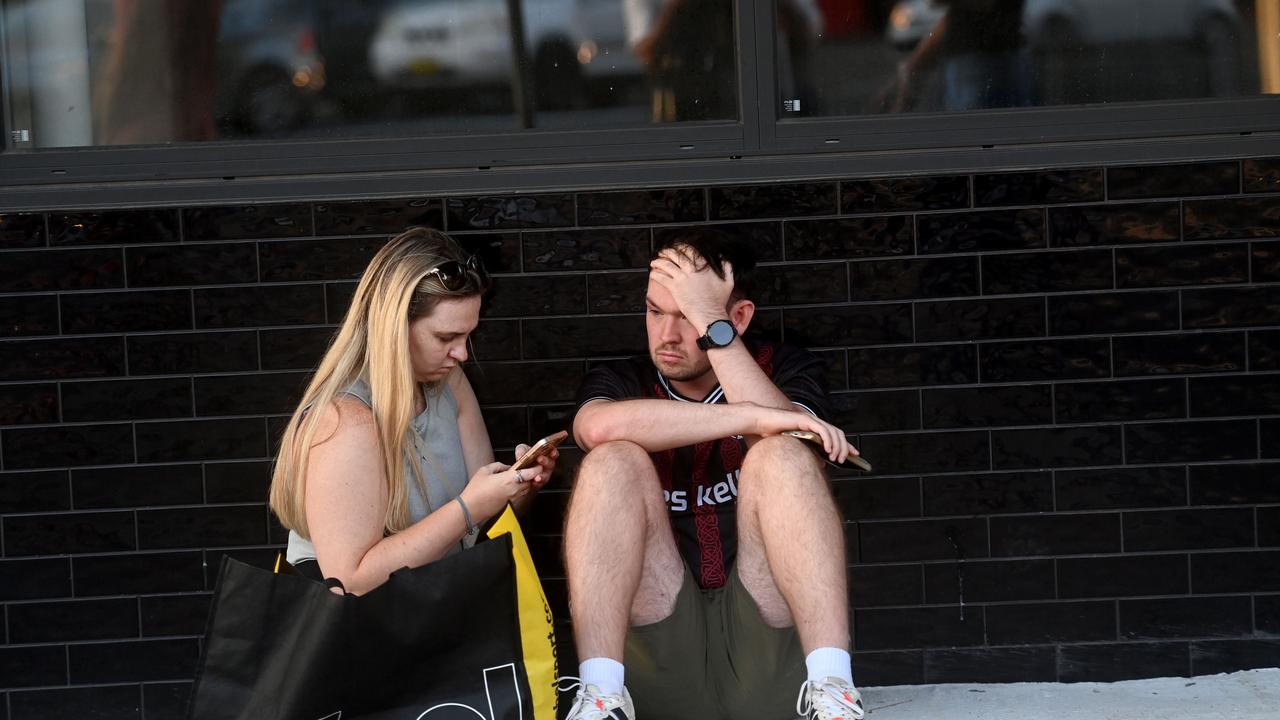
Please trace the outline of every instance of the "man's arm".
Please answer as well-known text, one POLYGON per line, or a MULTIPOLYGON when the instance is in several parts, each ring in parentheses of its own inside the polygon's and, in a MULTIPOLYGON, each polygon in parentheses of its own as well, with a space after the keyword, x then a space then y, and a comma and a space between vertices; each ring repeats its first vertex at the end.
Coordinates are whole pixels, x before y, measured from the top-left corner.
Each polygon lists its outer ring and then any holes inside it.
POLYGON ((829 453, 843 455, 848 445, 839 429, 802 411, 765 407, 746 402, 725 404, 684 403, 665 399, 642 399, 620 400, 594 399, 583 404, 576 415, 573 426, 575 441, 581 448, 588 451, 602 443, 615 440, 624 440, 638 444, 650 453, 738 435, 756 436, 777 434, 789 430, 807 430, 823 437, 825 447, 829 453))

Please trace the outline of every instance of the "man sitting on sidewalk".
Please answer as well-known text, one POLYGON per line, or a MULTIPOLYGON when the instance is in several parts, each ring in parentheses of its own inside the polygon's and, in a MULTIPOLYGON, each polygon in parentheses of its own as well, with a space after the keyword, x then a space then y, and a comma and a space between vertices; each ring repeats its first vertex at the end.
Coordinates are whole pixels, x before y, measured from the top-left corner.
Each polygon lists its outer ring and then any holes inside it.
POLYGON ((577 444, 588 452, 580 467, 567 515, 564 544, 581 683, 569 720, 642 718, 785 720, 798 714, 818 720, 856 720, 864 713, 851 677, 844 536, 822 463, 808 442, 780 434, 798 429, 818 434, 826 458, 837 463, 856 453, 840 430, 824 421, 826 401, 821 360, 803 350, 741 339, 755 312, 749 288, 755 262, 749 248, 711 229, 696 229, 661 250, 651 264, 646 300, 649 358, 598 365, 584 378, 573 428, 577 444))

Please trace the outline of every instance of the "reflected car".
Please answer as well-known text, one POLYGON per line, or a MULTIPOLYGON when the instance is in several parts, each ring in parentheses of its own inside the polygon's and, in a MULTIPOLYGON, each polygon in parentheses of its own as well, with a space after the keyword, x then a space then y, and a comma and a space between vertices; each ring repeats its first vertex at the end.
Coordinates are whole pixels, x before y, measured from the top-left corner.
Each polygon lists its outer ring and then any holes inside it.
MULTIPOLYGON (((509 87, 513 72, 510 26, 506 0, 411 0, 387 10, 370 46, 370 67, 377 82, 387 89, 460 89, 509 87)), ((644 69, 627 47, 621 0, 524 0, 525 47, 529 55, 538 105, 545 109, 566 109, 583 105, 596 89, 611 82, 641 77, 644 69)))
POLYGON ((307 0, 226 0, 219 27, 217 108, 218 124, 222 132, 267 135, 283 133, 298 128, 309 120, 326 83, 325 63, 318 50, 313 5, 307 0))

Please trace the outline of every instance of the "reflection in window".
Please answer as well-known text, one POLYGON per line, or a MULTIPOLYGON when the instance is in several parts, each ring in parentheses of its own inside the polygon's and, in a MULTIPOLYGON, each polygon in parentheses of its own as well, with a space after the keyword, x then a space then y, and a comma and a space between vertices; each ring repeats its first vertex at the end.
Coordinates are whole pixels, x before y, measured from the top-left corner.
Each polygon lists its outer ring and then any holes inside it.
POLYGON ((408 136, 464 132, 507 132, 523 128, 608 128, 700 120, 737 120, 736 57, 732 0, 177 0, 10 0, 2 2, 3 94, 0 99, 15 149, 168 143, 243 138, 408 136))
POLYGON ((945 111, 1249 96, 1278 92, 1269 63, 1280 40, 1280 18, 1273 0, 824 0, 777 0, 778 108, 780 118, 945 111))

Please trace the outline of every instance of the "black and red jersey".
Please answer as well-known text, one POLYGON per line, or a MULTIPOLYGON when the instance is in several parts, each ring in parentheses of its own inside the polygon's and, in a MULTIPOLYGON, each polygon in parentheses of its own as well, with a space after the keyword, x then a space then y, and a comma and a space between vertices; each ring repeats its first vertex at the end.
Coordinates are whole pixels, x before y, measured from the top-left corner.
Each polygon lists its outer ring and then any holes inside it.
MULTIPOLYGON (((737 552, 736 512, 737 479, 747 449, 742 436, 735 436, 650 454, 661 482, 680 552, 702 589, 723 587, 737 552)), ((578 391, 578 406, 597 399, 614 400, 654 398, 683 402, 726 403, 723 390, 718 384, 702 399, 681 396, 659 372, 647 356, 602 363, 590 369, 578 391)), ((829 417, 823 361, 803 349, 778 344, 749 342, 747 347, 763 371, 785 395, 800 408, 824 420, 829 417)))

